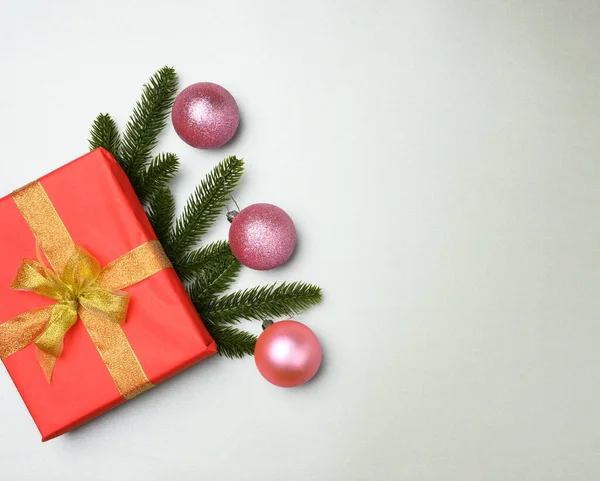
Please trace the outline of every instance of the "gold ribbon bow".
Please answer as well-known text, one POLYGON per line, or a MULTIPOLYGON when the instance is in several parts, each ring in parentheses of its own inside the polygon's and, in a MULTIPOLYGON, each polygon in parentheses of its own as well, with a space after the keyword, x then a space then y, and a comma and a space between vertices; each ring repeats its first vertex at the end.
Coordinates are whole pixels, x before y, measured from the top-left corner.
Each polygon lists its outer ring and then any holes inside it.
POLYGON ((67 332, 76 322, 79 316, 84 317, 87 311, 94 313, 106 321, 120 324, 125 321, 129 300, 129 293, 106 290, 96 283, 102 271, 99 262, 81 247, 77 246, 69 258, 61 276, 56 274, 44 265, 40 255, 39 262, 29 259, 23 261, 11 286, 12 289, 32 292, 58 301, 52 308, 50 317, 42 333, 34 342, 38 349, 38 357, 47 379, 50 382, 55 362, 62 352, 63 339, 67 332))
POLYGON ((40 183, 36 182, 13 193, 14 200, 53 269, 46 267, 40 254, 37 261, 26 258, 22 263, 10 288, 35 293, 57 301, 54 305, 30 311, 0 324, 0 359, 4 359, 33 343, 37 346, 36 354, 49 383, 56 360, 61 355, 64 336, 80 317, 122 396, 130 399, 152 387, 125 335, 120 325, 125 321, 129 302, 129 294, 119 290, 140 282, 171 265, 158 241, 150 241, 129 252, 102 268, 97 260, 83 248, 75 245, 61 219, 40 183))

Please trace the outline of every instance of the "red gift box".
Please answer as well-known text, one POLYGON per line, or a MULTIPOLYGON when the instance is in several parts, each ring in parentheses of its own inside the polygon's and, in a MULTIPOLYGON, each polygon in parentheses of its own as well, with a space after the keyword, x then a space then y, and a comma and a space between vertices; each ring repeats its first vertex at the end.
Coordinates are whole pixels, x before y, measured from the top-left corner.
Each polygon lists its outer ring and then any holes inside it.
MULTIPOLYGON (((97 149, 38 180, 75 244, 84 248, 104 266, 150 241, 156 241, 156 237, 144 211, 126 175, 111 155, 103 149, 97 149)), ((62 352, 56 363, 49 383, 36 355, 36 347, 33 343, 2 360, 45 441, 72 430, 125 401, 88 331, 80 320, 66 333, 62 352)), ((127 340, 149 382, 155 385, 215 352, 216 346, 200 319, 180 280, 172 268, 166 268, 123 290, 131 295, 125 321, 121 326, 127 340)), ((23 259, 36 259, 40 251, 35 238, 13 196, 9 195, 0 201, 0 325, 26 312, 46 306, 51 306, 55 301, 31 292, 17 292, 10 287, 23 259)))

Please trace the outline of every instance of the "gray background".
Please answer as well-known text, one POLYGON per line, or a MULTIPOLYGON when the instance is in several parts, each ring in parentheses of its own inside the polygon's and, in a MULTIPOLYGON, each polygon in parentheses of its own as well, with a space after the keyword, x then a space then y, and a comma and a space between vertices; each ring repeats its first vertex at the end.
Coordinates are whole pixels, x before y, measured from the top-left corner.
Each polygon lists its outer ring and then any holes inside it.
MULTIPOLYGON (((199 152, 181 143, 170 126, 159 147, 181 154, 184 169, 175 186, 180 207, 202 176, 222 157, 235 153, 247 159, 247 175, 237 194, 238 203, 272 202, 286 209, 296 222, 301 240, 296 257, 285 268, 265 273, 244 271, 236 287, 287 279, 307 279, 325 287, 326 302, 298 318, 312 327, 321 339, 326 357, 322 372, 314 382, 293 391, 274 388, 260 377, 252 360, 211 359, 77 431, 44 445, 5 371, 0 369, 0 477, 4 480, 191 480, 272 481, 597 480, 600 476, 600 351, 598 347, 600 304, 600 162, 600 2, 592 1, 335 1, 331 0, 175 1, 2 1, 0 20, 0 143, 2 150, 0 194, 4 194, 84 153, 89 125, 99 111, 109 111, 123 126, 143 83, 163 63, 177 67, 182 87, 198 81, 214 81, 228 88, 238 100, 244 122, 236 140, 219 151, 199 152)), ((220 222, 210 238, 226 238, 228 224, 220 222)))

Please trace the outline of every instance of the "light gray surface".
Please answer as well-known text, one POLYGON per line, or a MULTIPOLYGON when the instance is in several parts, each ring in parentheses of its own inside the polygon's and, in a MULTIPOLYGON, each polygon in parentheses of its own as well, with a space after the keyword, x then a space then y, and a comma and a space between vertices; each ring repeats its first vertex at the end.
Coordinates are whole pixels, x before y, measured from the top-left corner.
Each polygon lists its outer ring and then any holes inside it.
MULTIPOLYGON (((324 305, 299 317, 319 334, 326 356, 322 375, 302 389, 284 390, 271 387, 258 374, 252 360, 211 359, 79 430, 44 446, 5 370, 0 370, 0 477, 3 481, 86 480, 370 481, 593 480, 600 478, 600 351, 597 344, 600 333, 600 162, 600 3, 591 1, 280 1, 4 1, 0 17, 1 195, 84 153, 89 125, 98 111, 109 111, 123 124, 147 77, 164 63, 177 67, 183 87, 197 81, 214 81, 228 88, 239 101, 243 119, 240 135, 222 151, 196 152, 181 142, 170 128, 159 148, 180 153, 184 170, 175 187, 180 206, 204 173, 224 156, 235 153, 247 159, 247 175, 236 197, 241 205, 267 201, 285 208, 297 223, 301 242, 296 256, 284 269, 266 273, 244 272, 237 287, 286 279, 308 279, 325 287, 324 305)), ((227 224, 221 221, 212 237, 226 238, 227 224)))

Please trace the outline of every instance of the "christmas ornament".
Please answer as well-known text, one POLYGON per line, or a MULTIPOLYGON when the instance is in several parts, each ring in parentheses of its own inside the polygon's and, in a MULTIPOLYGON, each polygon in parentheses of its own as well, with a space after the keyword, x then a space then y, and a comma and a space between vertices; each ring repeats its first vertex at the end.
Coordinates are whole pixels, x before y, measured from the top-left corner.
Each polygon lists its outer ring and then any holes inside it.
POLYGON ((237 104, 233 96, 224 88, 216 84, 207 82, 200 82, 192 85, 183 90, 177 97, 173 105, 172 114, 173 125, 180 138, 191 146, 202 149, 211 149, 220 147, 231 140, 238 128, 239 122, 239 112, 237 104))
POLYGON ((296 233, 293 221, 286 212, 274 205, 263 203, 259 203, 244 208, 241 212, 233 211, 228 213, 228 218, 231 223, 229 234, 229 241, 232 252, 241 264, 257 270, 266 270, 275 268, 285 263, 293 253, 296 242, 296 233))
POLYGON ((294 387, 305 383, 314 377, 320 366, 322 358, 322 350, 318 339, 312 330, 297 321, 287 320, 269 325, 258 338, 255 349, 255 360, 258 370, 267 381, 279 387, 294 387))

